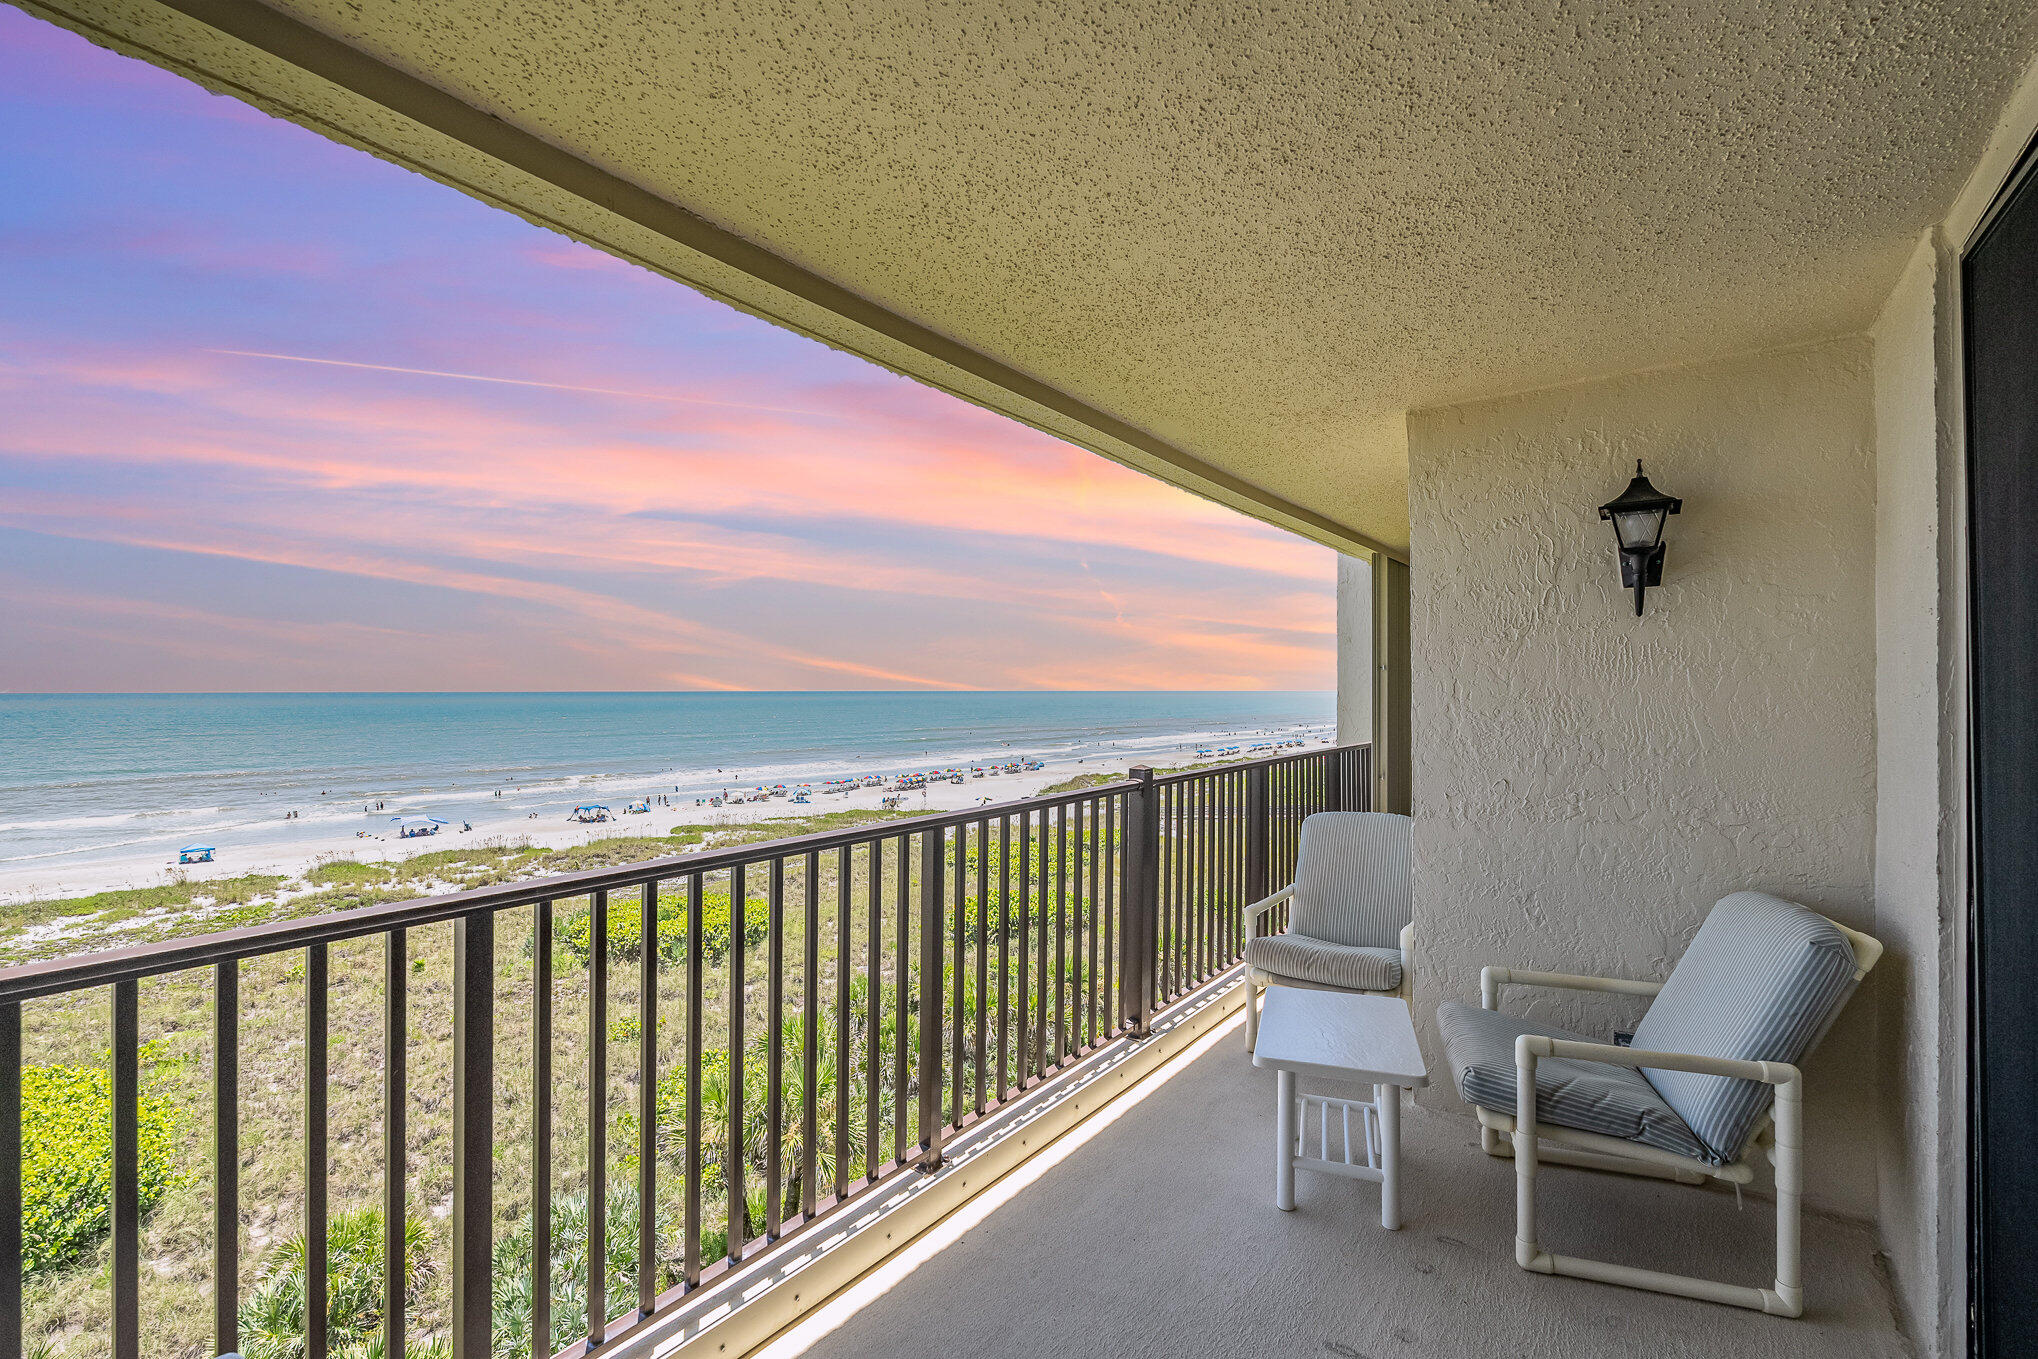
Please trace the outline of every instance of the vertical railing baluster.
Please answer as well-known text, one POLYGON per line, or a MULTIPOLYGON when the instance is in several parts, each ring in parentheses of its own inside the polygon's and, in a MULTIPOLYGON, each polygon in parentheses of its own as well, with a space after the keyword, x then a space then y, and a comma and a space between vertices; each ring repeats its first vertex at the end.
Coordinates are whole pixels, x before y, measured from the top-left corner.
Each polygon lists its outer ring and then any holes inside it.
POLYGON ((608 892, 596 891, 590 896, 590 947, 587 1016, 587 1162, 585 1335, 590 1346, 599 1344, 605 1335, 607 1314, 605 1252, 607 1217, 607 1126, 608 892))
POLYGON ((820 965, 819 854, 809 851, 804 862, 802 1059, 803 1063, 803 1095, 800 1174, 801 1186, 799 1209, 804 1218, 811 1219, 817 1211, 819 1060, 819 969, 820 965))
POLYGON ((1035 961, 1037 965, 1034 986, 1035 1033, 1033 1047, 1033 1076, 1042 1079, 1053 1064, 1048 1055, 1049 1006, 1048 1002, 1050 974, 1049 953, 1051 933, 1051 912, 1053 899, 1051 869, 1052 835, 1050 825, 1051 810, 1043 808, 1040 813, 1039 833, 1036 840, 1038 859, 1037 871, 1041 905, 1035 961))
POLYGON ((1085 1052, 1094 1045, 1094 998, 1095 970, 1091 963, 1095 950, 1095 904, 1091 881, 1094 858, 1095 799, 1086 799, 1073 808, 1076 829, 1071 856, 1071 871, 1075 881, 1073 893, 1075 904, 1072 916, 1075 926, 1072 967, 1077 977, 1072 1022, 1078 1052, 1085 1052))
POLYGON ((703 881, 699 872, 687 876, 686 914, 687 968, 686 974, 684 1202, 683 1283, 689 1289, 700 1282, 702 1218, 701 1183, 704 1172, 703 1144, 704 1138, 701 1085, 704 1068, 704 974, 703 881))
POLYGON ((1162 790, 1162 823, 1163 842, 1161 880, 1165 903, 1160 918, 1163 935, 1161 985, 1156 1008, 1162 1008, 1173 999, 1179 987, 1179 951, 1182 878, 1180 870, 1181 824, 1178 785, 1167 785, 1162 790))
POLYGON ((852 848, 846 844, 837 849, 837 922, 834 967, 836 983, 835 1030, 836 1093, 834 1138, 835 1146, 834 1196, 838 1202, 847 1197, 848 1188, 849 1137, 851 1070, 851 1038, 849 1023, 851 995, 850 976, 853 960, 851 941, 851 909, 852 848))
POLYGON ((1070 911, 1069 970, 1069 1055, 1074 1056, 1083 1050, 1087 1041, 1084 1019, 1088 986, 1085 970, 1088 942, 1086 934, 1088 903, 1086 897, 1085 838, 1087 802, 1079 801, 1068 805, 1070 828, 1067 858, 1068 862, 1070 911))
MULTIPOLYGON (((1231 781, 1231 876, 1241 907, 1256 900, 1245 869, 1245 836, 1251 824, 1251 780, 1244 774, 1238 774, 1231 781)), ((1245 919, 1238 913, 1232 913, 1238 918, 1231 921, 1231 957, 1234 962, 1245 955, 1245 919)))
POLYGON ((1227 966, 1237 961, 1242 947, 1238 934, 1242 908, 1248 901, 1241 884, 1241 842, 1242 828, 1241 775, 1234 773, 1226 779, 1226 887, 1228 898, 1225 914, 1224 957, 1227 966))
POLYGON ((1089 865, 1090 991, 1092 1043, 1100 1045, 1112 1035, 1109 956, 1110 942, 1109 879, 1108 874, 1110 846, 1106 830, 1111 799, 1106 795, 1091 802, 1088 844, 1089 865))
POLYGON ((1119 795, 1103 798, 1102 856, 1100 870, 1102 929, 1101 951, 1103 1022, 1107 1037, 1115 1037, 1122 1029, 1122 999, 1117 989, 1120 984, 1116 969, 1119 886, 1122 878, 1117 835, 1119 795))
POLYGON ((402 1359, 405 1349, 405 1299, 408 1270, 404 1224, 407 1213, 406 1190, 407 1150, 407 935, 398 928, 385 934, 383 1039, 384 1053, 383 1094, 383 1223, 383 1350, 388 1359, 402 1359))
POLYGON ((911 881, 913 877, 909 835, 901 835, 896 839, 895 910, 897 921, 897 954, 895 962, 893 1072, 893 1159, 903 1165, 908 1159, 908 1118, 907 1089, 909 1082, 908 1036, 912 1026, 909 1021, 909 998, 911 990, 911 881))
MULTIPOLYGON (((215 1190, 214 1215, 214 1341, 216 1354, 238 1353, 239 1203, 239 962, 230 960, 215 964, 213 1019, 214 1052, 212 1165, 215 1190)), ((18 1203, 11 1211, 0 1205, 0 1231, 11 1223, 18 1237, 18 1203)), ((18 1194, 18 1179, 0 1171, 0 1191, 12 1185, 18 1194)), ((18 1082, 18 1062, 10 1064, 0 1057, 0 1078, 13 1069, 18 1082)), ((12 1120, 0 1112, 0 1126, 18 1130, 18 1113, 12 1120)), ((0 1343, 0 1354, 20 1353, 19 1347, 0 1343)), ((14 1273, 0 1263, 0 1280, 14 1273)), ((18 1006, 6 1006, 13 1014, 18 1025, 18 1006)))
POLYGON ((767 882, 768 940, 767 946, 766 1163, 766 1214, 764 1238, 767 1242, 778 1239, 782 1222, 783 1138, 783 1066, 785 983, 784 858, 772 857, 767 882))
POLYGON ((1174 784, 1174 856, 1177 893, 1174 930, 1174 984, 1170 992, 1170 1000, 1185 993, 1192 983, 1194 908, 1194 865, 1193 842, 1194 828, 1191 803, 1192 785, 1186 782, 1174 784))
POLYGON ((111 1182, 111 1338, 113 1359, 139 1359, 139 1162, 138 1142, 139 1058, 137 982, 131 979, 117 982, 112 987, 111 1026, 112 1175, 111 1182))
POLYGON ((1027 1086, 1029 1074, 1031 1007, 1030 973, 1033 948, 1034 912, 1032 906, 1032 823, 1030 811, 1022 810, 1018 816, 1019 840, 1018 846, 1020 926, 1018 933, 1016 1040, 1015 1087, 1022 1090, 1027 1086))
MULTIPOLYGON (((974 928, 976 1006, 974 1018, 974 1111, 981 1115, 985 1109, 989 1061, 988 1006, 989 998, 988 955, 988 916, 991 906, 988 889, 988 873, 991 848, 988 819, 976 822, 977 868, 975 882, 976 906, 974 928)), ((962 873, 959 860, 958 877, 962 873)))
POLYGON ((1180 872, 1181 820, 1179 785, 1166 785, 1161 789, 1163 846, 1161 880, 1164 903, 1160 919, 1163 932, 1162 961, 1160 975, 1161 990, 1157 1000, 1157 1008, 1172 1000, 1179 988, 1179 951, 1182 877, 1180 872))
POLYGON ((1216 904, 1216 837, 1215 804, 1216 776, 1206 776, 1198 779, 1196 787, 1199 858, 1199 910, 1196 978, 1199 984, 1211 974, 1214 957, 1214 931, 1216 904))
POLYGON ((1222 875, 1225 824, 1222 818, 1222 797, 1226 779, 1222 773, 1209 775, 1202 785, 1205 829, 1205 918, 1201 976, 1206 979, 1217 972, 1222 943, 1223 917, 1226 912, 1222 875))
POLYGON ((953 1012, 949 1028, 950 1058, 948 1113, 950 1121, 959 1126, 963 1117, 965 996, 964 979, 964 952, 966 936, 964 925, 964 898, 967 828, 959 823, 955 828, 951 909, 937 912, 936 919, 950 917, 949 976, 954 980, 953 1012))
POLYGON ((1217 822, 1214 817, 1217 782, 1212 775, 1196 779, 1196 984, 1200 985, 1211 972, 1211 919, 1217 910, 1216 882, 1217 822))
POLYGON ((311 1359, 325 1359, 327 1348, 329 1274, 327 1140, 328 1128, 328 946, 314 943, 307 948, 305 962, 305 1109, 304 1154, 306 1206, 305 1308, 306 1334, 305 1354, 311 1359))
POLYGON ((1053 1008, 1054 1038, 1049 1068, 1058 1067, 1070 1051, 1068 1021, 1068 916, 1069 912, 1067 864, 1068 836, 1068 803, 1053 808, 1054 828, 1053 851, 1055 913, 1053 947, 1054 951, 1053 1008))
POLYGON ((1068 1039, 1064 1046, 1065 1057, 1072 1059, 1082 1050, 1084 1042, 1083 1014, 1086 983, 1083 975, 1086 950, 1083 841, 1086 804, 1078 801, 1067 804, 1065 818, 1065 850, 1069 928, 1067 972, 1067 1021, 1068 1039))
POLYGON ((640 912, 638 1175, 638 1298, 640 1315, 650 1315, 657 1297, 656 1246, 658 1083, 657 1038, 659 1017, 658 884, 655 880, 643 884, 640 912))
POLYGON ((917 1065, 918 1091, 918 1162, 921 1169, 930 1172, 941 1166, 943 1149, 942 1078, 943 1029, 945 1014, 942 958, 944 902, 943 879, 947 848, 945 831, 937 827, 921 832, 918 1004, 919 1019, 917 1065))
POLYGON ((1012 846, 1012 818, 1008 815, 1000 817, 998 899, 999 907, 997 1004, 998 1022, 996 1065, 997 1102, 1003 1103, 1009 1091, 1010 965, 1011 899, 1010 859, 1012 846))
POLYGON ((727 1258, 732 1262, 740 1260, 746 1229, 747 1201, 747 1175, 743 1130, 744 1064, 746 888, 744 866, 740 863, 730 868, 730 914, 728 1010, 729 1016, 727 1090, 724 1165, 727 1207, 727 1258))
POLYGON ((1177 871, 1179 876, 1179 896, 1177 934, 1177 970, 1174 997, 1185 994, 1193 985, 1195 913, 1196 909, 1194 791, 1192 782, 1175 784, 1176 796, 1177 871))
POLYGON ((1228 776, 1218 774, 1212 776, 1205 785, 1207 850, 1206 855, 1206 882, 1205 977, 1211 976, 1221 969, 1225 917, 1230 913, 1223 876, 1228 825, 1223 814, 1225 792, 1228 785, 1228 776))
POLYGON ((548 1359, 555 1349, 552 1343, 552 1258, 553 1044, 554 903, 543 899, 533 907, 532 1000, 532 1156, 531 1173, 532 1229, 531 1278, 532 1312, 530 1335, 532 1359, 548 1359))
POLYGON ((1176 978, 1173 996, 1177 998, 1192 989, 1197 982, 1196 969, 1200 907, 1198 785, 1193 779, 1176 784, 1176 870, 1179 878, 1176 932, 1176 978))
POLYGON ((873 839, 867 844, 866 871, 868 882, 868 926, 866 946, 865 1041, 865 1111, 864 1178, 870 1182, 876 1179, 880 1118, 880 1090, 883 910, 883 840, 873 839))
POLYGON ((0 1355, 24 1355, 23 1341, 22 1256, 22 1031, 20 1002, 0 1003, 0 1355))
POLYGON ((452 1359, 489 1359, 491 1348, 493 1133, 494 916, 491 910, 481 908, 454 922, 454 1061, 455 1065, 452 1284, 452 1359))
POLYGON ((1239 913, 1239 904, 1231 898, 1231 783, 1236 775, 1227 773, 1211 777, 1211 936, 1211 972, 1213 976, 1231 966, 1231 918, 1239 913))

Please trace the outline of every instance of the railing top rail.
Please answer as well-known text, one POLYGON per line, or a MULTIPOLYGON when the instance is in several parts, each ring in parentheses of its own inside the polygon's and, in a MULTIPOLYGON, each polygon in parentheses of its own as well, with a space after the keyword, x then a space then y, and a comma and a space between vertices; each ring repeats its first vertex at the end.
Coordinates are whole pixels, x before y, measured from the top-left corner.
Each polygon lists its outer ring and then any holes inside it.
MULTIPOLYGON (((778 839, 692 852, 628 864, 403 901, 383 903, 298 920, 276 921, 211 933, 0 968, 0 1005, 269 954, 315 944, 328 944, 449 921, 479 910, 499 911, 700 874, 1036 812, 1131 792, 1138 783, 1122 780, 1076 790, 778 839)), ((1295 759, 1294 754, 1233 763, 1166 777, 1170 781, 1295 759)), ((1314 754, 1347 747, 1324 747, 1314 754)))
POLYGON ((1298 750, 1293 750, 1250 760, 1239 760, 1206 764, 1155 777, 1154 783, 1158 786, 1189 782, 1212 776, 1233 773, 1257 767, 1270 767, 1307 760, 1318 759, 1342 752, 1364 748, 1366 742, 1347 746, 1324 745, 1298 750))

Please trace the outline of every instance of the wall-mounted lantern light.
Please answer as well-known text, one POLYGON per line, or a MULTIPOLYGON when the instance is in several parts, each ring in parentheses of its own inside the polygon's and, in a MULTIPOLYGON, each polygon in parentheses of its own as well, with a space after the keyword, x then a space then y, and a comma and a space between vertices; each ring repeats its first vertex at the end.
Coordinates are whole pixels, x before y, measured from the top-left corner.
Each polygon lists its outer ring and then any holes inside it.
POLYGON ((1644 593, 1648 586, 1660 585, 1665 549, 1662 537, 1667 517, 1681 512, 1681 498, 1661 494, 1647 479, 1638 460, 1636 476, 1618 498, 1598 508, 1600 519, 1612 521, 1619 549, 1622 585, 1634 589, 1635 615, 1642 616, 1644 593))

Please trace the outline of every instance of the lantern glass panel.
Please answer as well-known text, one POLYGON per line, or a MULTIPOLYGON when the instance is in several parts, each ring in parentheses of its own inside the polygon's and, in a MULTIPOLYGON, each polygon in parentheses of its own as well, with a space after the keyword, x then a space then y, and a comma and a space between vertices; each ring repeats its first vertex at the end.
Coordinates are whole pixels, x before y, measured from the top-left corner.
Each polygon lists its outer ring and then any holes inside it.
POLYGON ((1660 539, 1666 518, 1666 509, 1661 507, 1646 510, 1616 511, 1612 516, 1619 543, 1623 549, 1632 550, 1653 548, 1660 539))

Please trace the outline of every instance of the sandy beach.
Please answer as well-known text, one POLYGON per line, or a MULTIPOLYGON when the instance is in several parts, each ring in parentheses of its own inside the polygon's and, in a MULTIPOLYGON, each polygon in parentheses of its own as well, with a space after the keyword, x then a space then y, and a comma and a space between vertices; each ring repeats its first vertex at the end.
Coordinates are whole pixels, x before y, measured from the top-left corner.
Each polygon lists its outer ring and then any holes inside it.
MULTIPOLYGON (((697 791, 673 794, 670 784, 651 786, 640 780, 588 778, 532 813, 529 799, 505 801, 503 814, 490 817, 489 806, 440 828, 438 834, 401 839, 384 809, 362 808, 363 816, 330 816, 302 822, 303 833, 285 840, 235 847, 224 833, 213 841, 219 853, 212 864, 178 865, 156 852, 57 866, 45 861, 0 865, 0 905, 153 885, 173 880, 198 881, 260 873, 296 878, 320 863, 339 859, 382 864, 447 849, 486 844, 523 844, 555 850, 633 834, 664 835, 681 825, 749 826, 834 812, 880 809, 888 797, 898 796, 902 812, 935 812, 1021 799, 1078 776, 1101 773, 1123 774, 1135 762, 1171 768, 1210 760, 1201 741, 1161 747, 1143 741, 1136 753, 1114 759, 1107 751, 1075 759, 1045 760, 1039 770, 968 777, 960 784, 941 780, 901 794, 881 785, 842 793, 822 792, 823 775, 813 778, 809 803, 794 803, 791 796, 714 806, 697 791), (574 806, 585 801, 607 805, 614 818, 591 824, 567 819, 574 806), (626 814, 627 802, 649 797, 649 813, 626 814), (378 829, 360 831, 364 819, 378 829)), ((760 785, 729 769, 726 790, 738 794, 760 785)), ((1292 733, 1232 737, 1231 743, 1294 738, 1292 733)), ((774 770, 771 782, 803 783, 774 770)), ((894 774, 925 771, 894 768, 874 772, 894 774)), ((1317 747, 1323 738, 1312 733, 1306 748, 1317 747)))

